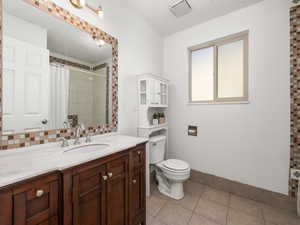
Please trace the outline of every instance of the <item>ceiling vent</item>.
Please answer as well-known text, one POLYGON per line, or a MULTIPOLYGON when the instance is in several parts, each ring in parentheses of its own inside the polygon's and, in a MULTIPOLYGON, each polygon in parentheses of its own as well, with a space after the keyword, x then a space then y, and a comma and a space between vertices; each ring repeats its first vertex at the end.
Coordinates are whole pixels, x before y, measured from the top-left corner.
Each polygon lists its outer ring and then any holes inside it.
POLYGON ((180 1, 176 3, 170 7, 170 11, 177 17, 181 17, 189 13, 192 9, 190 5, 187 0, 180 0, 180 1))

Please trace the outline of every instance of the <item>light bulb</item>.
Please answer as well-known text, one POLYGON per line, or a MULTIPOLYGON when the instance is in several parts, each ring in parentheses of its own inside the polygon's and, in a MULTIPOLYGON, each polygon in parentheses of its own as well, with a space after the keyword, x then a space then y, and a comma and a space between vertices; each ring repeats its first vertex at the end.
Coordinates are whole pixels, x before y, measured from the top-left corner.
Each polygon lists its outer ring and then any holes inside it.
POLYGON ((84 7, 86 3, 85 0, 79 0, 79 3, 81 7, 84 7))
POLYGON ((104 17, 104 13, 102 7, 99 7, 97 10, 97 12, 98 16, 102 19, 104 17))

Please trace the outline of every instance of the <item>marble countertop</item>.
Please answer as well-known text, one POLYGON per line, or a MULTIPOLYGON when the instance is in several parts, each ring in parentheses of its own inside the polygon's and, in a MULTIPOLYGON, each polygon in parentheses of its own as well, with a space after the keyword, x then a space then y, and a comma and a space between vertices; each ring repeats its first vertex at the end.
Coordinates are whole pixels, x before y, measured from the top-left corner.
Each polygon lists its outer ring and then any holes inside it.
MULTIPOLYGON (((103 148, 97 151, 88 151, 84 152, 84 150, 70 152, 66 153, 65 151, 71 147, 61 148, 59 143, 51 143, 23 148, 0 151, 0 188, 17 182, 56 170, 62 170, 99 158, 127 149, 148 141, 148 139, 121 135, 117 133, 110 134, 92 136, 92 144, 107 144, 103 148)), ((84 142, 84 138, 83 140, 80 142, 84 142)), ((70 143, 72 143, 71 139, 70 143)))

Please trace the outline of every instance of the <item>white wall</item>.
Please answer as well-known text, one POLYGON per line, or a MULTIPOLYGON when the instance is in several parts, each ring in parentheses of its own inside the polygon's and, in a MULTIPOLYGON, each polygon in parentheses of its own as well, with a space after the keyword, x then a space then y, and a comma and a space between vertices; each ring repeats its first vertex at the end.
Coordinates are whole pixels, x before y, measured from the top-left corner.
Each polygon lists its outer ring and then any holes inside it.
POLYGON ((290 141, 289 136, 290 123, 289 70, 289 2, 280 0, 265 0, 265 1, 169 36, 164 41, 164 75, 171 81, 169 118, 170 130, 169 149, 170 157, 176 157, 188 161, 193 169, 223 177, 277 192, 288 194, 288 189, 290 141), (188 99, 188 47, 246 30, 249 29, 250 47, 249 52, 250 56, 249 61, 250 68, 249 81, 250 104, 210 105, 187 105, 188 99), (198 126, 199 137, 187 137, 187 127, 190 123, 198 126))
POLYGON ((10 14, 4 13, 3 18, 3 24, 4 34, 8 36, 34 45, 43 48, 47 48, 47 30, 43 28, 31 23, 14 16, 10 14))
POLYGON ((163 44, 163 40, 155 30, 144 21, 143 17, 130 10, 122 0, 102 0, 101 3, 105 13, 104 19, 100 20, 96 15, 87 9, 79 10, 72 7, 69 1, 53 0, 54 2, 82 18, 99 27, 119 40, 119 131, 127 134, 136 135, 137 119, 137 113, 136 109, 137 105, 137 99, 135 75, 150 72, 159 74, 162 72, 163 44))

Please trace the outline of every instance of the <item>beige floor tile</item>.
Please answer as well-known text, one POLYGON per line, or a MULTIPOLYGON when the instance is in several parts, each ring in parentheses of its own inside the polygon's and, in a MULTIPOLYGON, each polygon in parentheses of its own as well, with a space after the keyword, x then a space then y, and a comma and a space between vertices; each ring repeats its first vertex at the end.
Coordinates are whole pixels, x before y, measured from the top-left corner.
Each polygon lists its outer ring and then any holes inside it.
POLYGON ((187 180, 184 184, 184 189, 185 193, 187 193, 192 195, 196 195, 198 196, 202 195, 205 190, 207 186, 204 185, 199 183, 194 182, 187 180))
POLYGON ((227 192, 225 192, 208 187, 209 188, 206 188, 202 196, 202 198, 212 201, 216 202, 223 205, 228 206, 229 202, 229 200, 230 194, 227 192))
POLYGON ((277 209, 272 208, 264 205, 263 208, 263 214, 265 221, 266 221, 270 224, 279 225, 299 225, 300 223, 300 218, 297 217, 296 214, 294 214, 284 211, 277 209))
POLYGON ((168 225, 164 223, 163 222, 157 219, 154 219, 156 220, 152 221, 152 223, 146 225, 168 225))
POLYGON ((200 199, 196 208, 195 207, 195 212, 203 216, 211 219, 216 222, 220 224, 226 224, 226 220, 228 209, 228 207, 202 198, 200 198, 200 199))
POLYGON ((156 216, 160 210, 165 204, 168 201, 159 198, 155 196, 150 196, 152 197, 148 197, 146 201, 146 208, 147 214, 149 214, 151 216, 156 216))
POLYGON ((262 213, 261 204, 257 202, 244 198, 235 195, 231 195, 230 198, 230 202, 229 204, 230 208, 234 208, 232 209, 243 211, 243 212, 256 217, 258 218, 262 218, 262 213))
POLYGON ((193 195, 192 195, 188 193, 186 193, 183 199, 179 200, 171 200, 172 203, 181 205, 181 206, 185 208, 193 211, 195 208, 197 204, 200 197, 201 196, 193 195))
POLYGON ((173 204, 169 202, 161 209, 157 216, 157 219, 163 223, 164 223, 167 225, 187 225, 192 215, 192 211, 188 210, 177 204, 173 204))
POLYGON ((251 216, 240 211, 238 211, 230 209, 228 215, 227 221, 227 225, 264 225, 264 222, 262 218, 258 218, 258 217, 251 216))
POLYGON ((200 215, 194 214, 193 215, 189 223, 189 225, 220 225, 215 222, 200 215))
POLYGON ((265 221, 265 225, 277 225, 273 223, 268 221, 265 221))
POLYGON ((147 225, 151 225, 153 223, 154 219, 153 215, 152 217, 148 212, 146 215, 146 223, 147 225))
POLYGON ((290 215, 289 221, 290 225, 300 225, 300 217, 299 217, 295 214, 297 213, 290 215))

